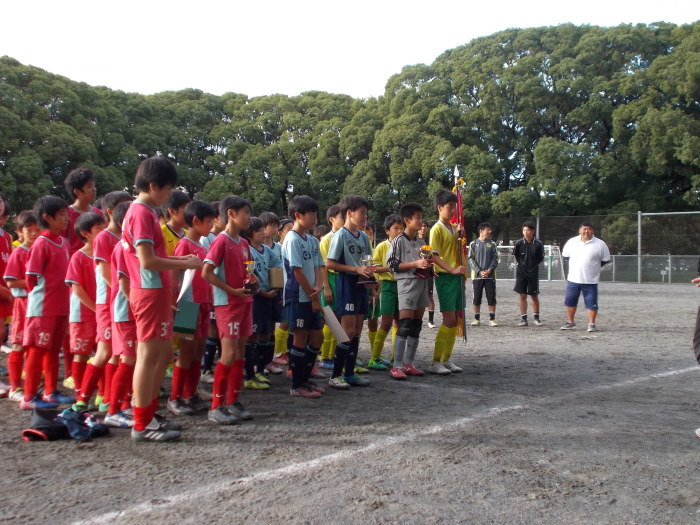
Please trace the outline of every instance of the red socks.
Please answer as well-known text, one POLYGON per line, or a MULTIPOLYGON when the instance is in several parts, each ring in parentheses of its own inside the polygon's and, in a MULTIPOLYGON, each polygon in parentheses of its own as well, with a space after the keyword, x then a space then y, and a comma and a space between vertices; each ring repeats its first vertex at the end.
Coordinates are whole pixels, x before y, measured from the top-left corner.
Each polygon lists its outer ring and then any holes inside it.
POLYGON ((112 385, 113 378, 115 373, 117 369, 117 365, 108 362, 104 368, 104 386, 103 399, 102 403, 110 403, 110 396, 112 385))
POLYGON ((177 365, 173 367, 171 387, 171 393, 170 400, 176 400, 182 396, 184 389, 184 383, 186 378, 187 370, 184 369, 177 365))
POLYGON ((80 397, 78 400, 87 404, 95 391, 98 382, 102 374, 102 370, 91 363, 86 366, 80 390, 80 397))
POLYGON ((71 376, 73 377, 75 388, 75 393, 76 399, 79 399, 80 393, 80 389, 82 385, 82 380, 87 364, 86 362, 78 361, 73 361, 71 366, 72 371, 71 376))
POLYGON ((240 395, 242 389, 244 377, 244 358, 233 362, 230 370, 228 390, 226 398, 226 405, 229 405, 237 401, 240 395))
POLYGON ((214 376, 212 404, 211 409, 213 410, 219 407, 225 400, 227 392, 227 387, 229 380, 230 371, 233 367, 227 366, 220 362, 218 362, 215 369, 214 376))
POLYGON ((186 399, 190 399, 197 391, 201 373, 201 361, 193 361, 185 373, 186 377, 184 385, 183 396, 186 399))
POLYGON ((57 390, 57 386, 59 366, 59 349, 48 349, 46 350, 41 350, 43 353, 44 388, 45 394, 50 394, 57 390))
POLYGON ((24 355, 25 351, 12 351, 8 357, 8 370, 11 389, 14 390, 21 387, 21 377, 24 364, 24 355))
POLYGON ((117 370, 112 380, 112 389, 110 395, 110 399, 112 400, 109 405, 108 414, 113 415, 117 413, 123 406, 123 402, 127 396, 127 392, 130 391, 133 378, 134 366, 121 362, 120 362, 117 368, 117 370))
POLYGON ((32 400, 37 393, 42 371, 45 354, 49 352, 35 347, 29 347, 27 351, 27 357, 25 365, 24 400, 28 401, 32 400))

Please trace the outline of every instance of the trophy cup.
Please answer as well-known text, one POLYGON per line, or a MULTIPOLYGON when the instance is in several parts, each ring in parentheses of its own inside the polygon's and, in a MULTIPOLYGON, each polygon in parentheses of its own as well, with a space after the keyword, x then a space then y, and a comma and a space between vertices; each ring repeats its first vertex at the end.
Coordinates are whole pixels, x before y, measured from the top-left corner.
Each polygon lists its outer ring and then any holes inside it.
POLYGON ((259 286, 257 277, 254 274, 255 266, 256 266, 254 261, 245 261, 246 273, 247 274, 244 280, 244 288, 252 293, 257 292, 259 286))
MULTIPOLYGON (((360 259, 360 265, 363 267, 373 267, 374 263, 372 255, 363 255, 360 259)), ((366 285, 378 283, 374 277, 369 278, 363 278, 363 280, 359 280, 357 284, 364 284, 366 285)))
POLYGON ((419 254, 422 259, 426 260, 431 264, 426 268, 420 268, 414 271, 417 278, 424 279, 428 278, 434 275, 433 264, 433 251, 431 245, 423 245, 420 249, 420 254, 419 254))

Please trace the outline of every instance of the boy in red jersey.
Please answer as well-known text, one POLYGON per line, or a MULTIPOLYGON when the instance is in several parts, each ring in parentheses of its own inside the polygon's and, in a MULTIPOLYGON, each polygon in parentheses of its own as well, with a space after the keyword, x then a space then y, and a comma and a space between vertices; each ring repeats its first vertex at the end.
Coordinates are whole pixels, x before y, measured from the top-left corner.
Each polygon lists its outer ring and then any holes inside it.
POLYGON ((81 215, 77 220, 75 226, 76 232, 85 242, 84 246, 72 255, 65 279, 66 284, 71 288, 69 322, 70 348, 73 355, 72 370, 72 376, 74 380, 76 399, 80 394, 80 388, 87 361, 95 346, 97 332, 95 311, 96 289, 96 283, 93 256, 93 243, 96 236, 107 226, 102 215, 89 212, 81 215))
POLYGON ((128 210, 123 223, 123 237, 126 265, 130 281, 129 300, 137 327, 138 349, 133 381, 134 421, 131 435, 133 440, 159 442, 175 440, 181 436, 177 426, 166 421, 159 421, 155 416, 160 388, 167 366, 172 357, 172 310, 163 306, 171 304, 170 270, 197 269, 202 268, 202 261, 195 255, 168 258, 165 248, 165 242, 155 209, 166 202, 177 180, 177 171, 173 163, 164 157, 151 157, 140 163, 135 178, 135 187, 140 193, 128 210))
MULTIPOLYGON (((192 338, 181 337, 179 354, 173 370, 171 396, 167 406, 169 411, 177 415, 192 415, 201 410, 205 410, 209 406, 196 394, 199 381, 204 344, 209 331, 211 304, 211 286, 203 278, 200 271, 195 273, 192 283, 182 298, 181 302, 195 303, 199 308, 198 321, 192 338)), ((174 252, 175 256, 195 255, 203 261, 206 257, 206 250, 200 241, 213 228, 214 220, 218 213, 216 209, 205 201, 194 201, 187 204, 184 211, 184 219, 188 229, 185 237, 178 242, 174 252)), ((174 298, 177 299, 181 275, 181 271, 173 271, 174 298)))
POLYGON ((221 358, 215 368, 212 405, 207 418, 217 424, 234 424, 240 419, 252 419, 251 415, 238 400, 243 383, 245 342, 252 333, 252 306, 253 298, 250 291, 243 286, 246 275, 245 262, 250 260, 250 249, 246 240, 240 236, 240 232, 248 228, 251 221, 251 207, 248 201, 238 196, 228 196, 220 202, 220 215, 227 220, 225 228, 212 243, 206 258, 202 274, 205 280, 214 286, 213 297, 217 325, 221 342, 221 358))
POLYGON ((25 274, 26 270, 26 264, 31 247, 41 232, 33 211, 25 210, 18 215, 15 221, 16 229, 22 233, 23 243, 14 250, 10 256, 3 277, 14 297, 11 339, 13 346, 12 351, 8 357, 8 367, 10 383, 9 399, 20 402, 24 399, 23 391, 21 387, 21 377, 24 364, 24 357, 25 349, 22 344, 23 333, 26 320, 27 294, 25 274))
POLYGON ((45 229, 30 251, 26 267, 26 276, 28 295, 26 322, 23 338, 23 345, 28 348, 25 369, 24 398, 20 405, 24 409, 55 407, 59 404, 72 403, 72 399, 59 393, 56 388, 59 364, 59 352, 68 327, 69 291, 64 282, 70 259, 67 239, 61 236, 68 223, 67 203, 63 199, 53 196, 45 196, 38 199, 34 206, 34 211, 40 226, 45 229), (38 398, 38 388, 43 367, 44 374, 44 398, 38 398))
MULTIPOLYGON (((0 195, 0 275, 3 275, 11 253, 13 249, 11 237, 3 228, 11 212, 10 204, 0 195)), ((13 296, 6 284, 4 280, 0 280, 0 345, 4 342, 6 335, 6 328, 5 323, 7 318, 12 315, 13 307, 13 296)))
MULTIPOLYGON (((93 359, 86 367, 80 384, 76 384, 76 389, 80 389, 80 394, 74 407, 76 411, 86 410, 90 399, 94 393, 100 379, 104 376, 104 386, 108 393, 112 377, 116 369, 117 359, 112 360, 112 333, 110 307, 111 255, 115 246, 121 239, 121 229, 124 216, 127 207, 121 208, 121 215, 116 212, 118 205, 123 202, 129 202, 133 199, 128 193, 121 191, 109 192, 102 200, 109 222, 107 228, 101 231, 95 238, 93 242, 94 275, 96 282, 96 314, 97 350, 93 359)), ((106 411, 107 407, 101 402, 102 398, 98 396, 96 403, 101 411, 106 411)))
POLYGON ((82 247, 84 243, 80 238, 75 231, 75 223, 80 215, 87 212, 97 213, 101 215, 104 215, 101 209, 90 205, 96 198, 96 189, 94 173, 91 170, 83 168, 79 168, 71 171, 66 177, 64 184, 67 192, 70 198, 74 199, 73 204, 68 207, 68 225, 62 234, 68 239, 69 245, 69 250, 71 255, 82 247))

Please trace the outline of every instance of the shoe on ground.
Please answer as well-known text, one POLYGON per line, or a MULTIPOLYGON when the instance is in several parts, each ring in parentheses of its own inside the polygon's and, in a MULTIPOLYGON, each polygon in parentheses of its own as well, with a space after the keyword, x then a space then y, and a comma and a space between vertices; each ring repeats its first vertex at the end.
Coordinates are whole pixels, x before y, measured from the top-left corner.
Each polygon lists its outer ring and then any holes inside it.
POLYGON ((194 410, 190 407, 185 404, 181 397, 174 400, 168 400, 167 405, 167 410, 172 413, 176 415, 194 415, 194 410))
POLYGON ((336 377, 332 378, 329 381, 329 386, 333 388, 342 390, 346 390, 350 388, 350 386, 341 375, 336 377))
POLYGON ((428 327, 431 328, 435 328, 436 326, 437 325, 433 322, 428 322, 428 327))
POLYGON ((368 363, 368 368, 374 370, 378 370, 382 371, 387 370, 387 366, 383 363, 382 363, 380 359, 371 358, 368 363))
POLYGON ((392 362, 388 360, 382 358, 378 358, 379 362, 387 367, 387 369, 391 368, 392 364, 392 362))
POLYGON ((171 363, 167 368, 165 374, 165 378, 170 379, 172 378, 174 365, 171 363))
POLYGON ((442 363, 443 366, 453 373, 460 373, 464 370, 462 368, 455 364, 451 361, 446 361, 448 362, 442 363))
POLYGON ((23 399, 20 403, 20 408, 24 410, 44 409, 48 409, 57 408, 58 404, 45 401, 38 396, 28 401, 23 399))
POLYGON ((399 380, 405 380, 407 377, 403 370, 399 368, 391 368, 389 372, 389 376, 394 379, 399 380))
POLYGON ((471 326, 480 326, 480 320, 476 319, 475 319, 471 322, 471 326))
POLYGON ((226 407, 228 411, 238 419, 241 420, 253 420, 253 415, 250 411, 246 410, 242 403, 239 401, 237 401, 226 407))
POLYGON ((75 412, 81 412, 86 411, 89 409, 87 404, 85 402, 81 401, 77 401, 77 402, 73 404, 71 408, 75 412))
POLYGON ((269 379, 267 379, 263 373, 256 373, 255 376, 255 380, 261 383, 264 383, 270 385, 271 383, 269 379))
POLYGON ((575 328, 577 324, 570 322, 567 321, 562 327, 561 325, 561 330, 570 330, 575 328))
POLYGON ((109 409, 109 405, 108 401, 107 403, 100 402, 102 403, 99 403, 97 411, 99 412, 97 413, 107 413, 109 409))
POLYGON ((290 389, 290 397, 300 397, 314 399, 320 398, 321 394, 315 391, 309 390, 303 386, 297 389, 290 389))
POLYGON ((369 372, 369 370, 363 366, 361 365, 357 365, 357 363, 354 370, 355 374, 368 374, 369 372))
POLYGON ((350 376, 343 376, 345 383, 354 386, 369 386, 370 382, 367 380, 361 377, 358 374, 354 374, 350 376))
POLYGON ((210 422, 220 425, 230 425, 239 423, 238 418, 229 412, 225 406, 221 405, 215 409, 209 410, 207 418, 210 422))
POLYGON ((63 384, 62 382, 63 387, 70 390, 74 390, 75 389, 75 385, 74 380, 72 376, 69 377, 64 379, 63 384))
POLYGON ((443 364, 438 362, 432 364, 428 370, 430 373, 440 375, 451 375, 451 371, 443 364))
POLYGON ((174 430, 168 430, 161 427, 154 419, 146 427, 143 431, 136 431, 132 426, 131 435, 132 440, 136 442, 164 442, 175 441, 181 437, 181 432, 174 430))
POLYGON ((133 418, 122 411, 120 411, 115 414, 109 414, 105 416, 104 421, 105 425, 115 428, 133 428, 133 418))
POLYGON ((489 326, 491 327, 495 327, 499 325, 498 324, 496 320, 490 320, 489 322, 489 326))
POLYGON ((56 390, 50 394, 43 396, 43 400, 50 403, 54 403, 60 405, 72 405, 77 400, 73 397, 65 395, 56 390))
POLYGON ((270 388, 270 386, 268 383, 264 383, 260 382, 255 379, 249 379, 244 382, 244 384, 245 388, 253 390, 266 390, 270 388))
POLYGON ((535 326, 541 326, 542 324, 541 320, 539 319, 534 319, 534 322, 535 326))
POLYGON ((281 366, 288 366, 288 353, 284 353, 274 357, 273 362, 274 363, 281 366))
POLYGON ((319 370, 315 365, 311 370, 310 375, 311 378, 322 379, 326 379, 327 375, 319 370))
POLYGON ((325 393, 325 389, 319 386, 315 383, 312 381, 308 381, 304 386, 306 389, 317 392, 320 394, 324 394, 325 393))
POLYGON ((700 428, 699 428, 695 430, 695 434, 699 439, 700 437, 700 428))
POLYGON ((97 407, 102 404, 103 398, 103 396, 99 395, 97 395, 94 400, 94 406, 97 407))
POLYGON ((214 377, 213 373, 209 370, 200 375, 200 382, 206 384, 213 384, 214 382, 214 377))
POLYGON ((158 414, 154 414, 154 419, 153 417, 152 423, 154 421, 158 424, 161 429, 168 430, 174 430, 178 431, 182 430, 182 424, 166 419, 165 417, 158 414))
POLYGON ((8 397, 11 400, 17 402, 21 402, 24 398, 24 393, 22 388, 18 386, 18 388, 9 392, 8 397))
POLYGON ((520 327, 527 327, 528 325, 528 321, 524 319, 521 319, 517 326, 520 327))
POLYGON ((419 377, 424 375, 424 371, 415 367, 413 364, 408 364, 403 367, 403 370, 406 375, 419 377))
POLYGON ((588 323, 587 332, 596 332, 597 330, 595 323, 588 323))
POLYGON ((326 369, 333 370, 334 366, 334 361, 331 359, 325 359, 321 361, 320 366, 321 368, 326 369))
POLYGON ((200 412, 208 410, 210 405, 201 398, 198 394, 194 394, 191 398, 183 399, 184 405, 192 409, 194 413, 200 412))
POLYGON ((283 369, 275 364, 273 363, 268 363, 270 364, 266 365, 265 370, 270 373, 276 375, 282 374, 283 373, 283 369))
POLYGON ((365 363, 362 359, 358 358, 356 360, 356 366, 363 367, 365 367, 365 363))

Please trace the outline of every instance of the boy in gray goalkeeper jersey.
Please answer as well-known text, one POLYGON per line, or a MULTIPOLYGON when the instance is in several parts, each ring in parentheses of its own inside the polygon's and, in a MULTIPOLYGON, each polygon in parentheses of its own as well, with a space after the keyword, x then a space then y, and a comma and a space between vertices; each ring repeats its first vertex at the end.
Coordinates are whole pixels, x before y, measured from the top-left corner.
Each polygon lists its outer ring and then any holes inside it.
POLYGON ((480 310, 484 289, 486 294, 489 311, 489 326, 498 326, 495 319, 496 301, 496 277, 495 270, 498 265, 498 256, 495 242, 491 238, 491 224, 482 222, 479 226, 479 238, 472 242, 469 247, 469 262, 472 269, 472 278, 474 294, 473 302, 474 318, 471 326, 478 326, 480 322, 480 310))

